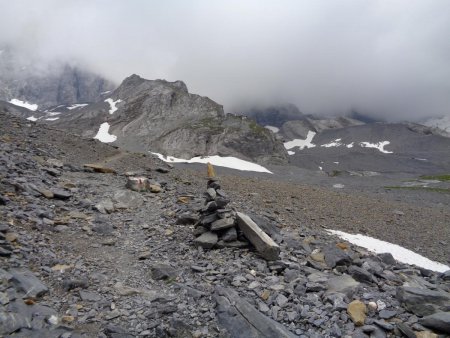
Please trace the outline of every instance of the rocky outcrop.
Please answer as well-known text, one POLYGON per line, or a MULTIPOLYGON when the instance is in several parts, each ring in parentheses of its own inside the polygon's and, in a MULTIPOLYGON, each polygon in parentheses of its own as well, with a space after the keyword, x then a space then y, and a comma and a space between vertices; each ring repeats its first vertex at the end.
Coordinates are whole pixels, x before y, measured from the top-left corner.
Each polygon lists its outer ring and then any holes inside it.
POLYGON ((83 102, 95 102, 101 98, 103 92, 114 89, 114 84, 100 76, 82 68, 64 63, 56 62, 49 63, 41 60, 32 59, 16 50, 5 47, 0 47, 1 52, 0 55, 0 100, 9 101, 13 99, 17 99, 38 105, 39 109, 44 110, 50 107, 60 105, 66 105, 83 102))
POLYGON ((87 137, 95 137, 101 124, 106 122, 109 126, 109 134, 115 135, 117 139, 114 144, 130 150, 145 152, 150 151, 182 158, 211 155, 232 156, 263 163, 287 163, 287 154, 281 142, 277 140, 273 134, 250 119, 241 116, 225 115, 222 106, 208 98, 189 93, 185 84, 180 81, 170 82, 163 80, 146 80, 136 75, 131 75, 109 96, 108 100, 63 114, 58 121, 50 122, 87 137))

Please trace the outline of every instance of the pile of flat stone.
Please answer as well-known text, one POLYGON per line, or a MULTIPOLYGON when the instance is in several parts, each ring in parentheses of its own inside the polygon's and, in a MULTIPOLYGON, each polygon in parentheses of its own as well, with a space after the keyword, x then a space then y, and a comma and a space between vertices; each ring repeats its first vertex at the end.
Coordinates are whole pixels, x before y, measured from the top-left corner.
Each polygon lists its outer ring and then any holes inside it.
POLYGON ((194 245, 207 249, 228 247, 237 248, 248 247, 251 243, 266 260, 276 260, 279 256, 279 246, 248 216, 242 213, 236 211, 228 207, 230 201, 226 193, 222 190, 217 177, 208 177, 207 185, 207 189, 204 194, 205 198, 205 203, 200 212, 200 218, 196 225, 194 232, 195 237, 194 245))

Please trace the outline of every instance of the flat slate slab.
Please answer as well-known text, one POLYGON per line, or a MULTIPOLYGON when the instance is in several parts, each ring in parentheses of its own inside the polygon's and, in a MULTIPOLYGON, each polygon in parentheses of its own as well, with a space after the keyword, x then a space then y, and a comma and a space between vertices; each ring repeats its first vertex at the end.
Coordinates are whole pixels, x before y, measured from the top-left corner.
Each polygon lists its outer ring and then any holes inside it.
POLYGON ((279 258, 280 248, 248 215, 238 212, 236 214, 237 218, 237 222, 239 227, 243 232, 248 240, 253 244, 262 257, 268 260, 276 260, 279 258))
POLYGON ((249 338, 264 337, 293 338, 298 337, 282 325, 261 313, 249 303, 239 296, 238 293, 230 289, 217 286, 214 298, 218 304, 216 308, 218 321, 228 332, 231 338, 236 338, 244 337, 249 338))
POLYGON ((13 269, 8 272, 12 275, 12 282, 16 285, 19 290, 24 292, 26 297, 39 297, 48 292, 48 289, 31 271, 23 269, 13 269))

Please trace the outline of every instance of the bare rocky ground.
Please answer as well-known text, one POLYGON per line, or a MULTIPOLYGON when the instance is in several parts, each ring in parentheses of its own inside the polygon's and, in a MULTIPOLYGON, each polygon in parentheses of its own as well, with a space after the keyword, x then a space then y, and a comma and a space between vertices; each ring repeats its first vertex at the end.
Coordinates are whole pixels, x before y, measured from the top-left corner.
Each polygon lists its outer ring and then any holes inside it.
POLYGON ((31 337, 396 337, 444 337, 450 333, 450 272, 441 274, 395 262, 390 255, 373 255, 362 249, 327 235, 324 228, 364 233, 399 244, 444 263, 450 259, 450 211, 444 195, 423 208, 419 199, 385 198, 369 189, 337 191, 324 183, 290 181, 285 177, 238 175, 232 171, 216 168, 222 188, 229 195, 231 208, 247 213, 281 246, 280 260, 267 262, 251 246, 208 250, 194 245, 194 224, 206 187, 206 169, 202 167, 170 167, 149 156, 125 152, 110 146, 0 114, 0 336, 31 337), (131 174, 148 177, 155 187, 152 192, 135 192, 126 188, 127 176, 131 174), (106 168, 113 168, 117 173, 100 173, 85 167, 85 163, 95 163, 106 168))

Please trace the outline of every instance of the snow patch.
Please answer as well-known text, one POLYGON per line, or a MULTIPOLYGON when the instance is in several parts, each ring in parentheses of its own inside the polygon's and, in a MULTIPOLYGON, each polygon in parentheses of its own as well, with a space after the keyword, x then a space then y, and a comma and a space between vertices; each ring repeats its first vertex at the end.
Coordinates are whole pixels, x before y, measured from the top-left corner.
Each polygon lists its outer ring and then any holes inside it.
POLYGON ((266 125, 265 128, 273 132, 273 133, 277 133, 279 132, 279 128, 278 128, 274 126, 266 125))
POLYGON ((339 184, 335 184, 334 183, 333 188, 341 189, 345 187, 343 184, 337 183, 339 184))
POLYGON ((388 154, 394 152, 383 149, 385 146, 390 144, 390 141, 382 141, 377 143, 361 142, 359 143, 361 147, 372 148, 378 149, 380 152, 388 154))
POLYGON ((450 269, 450 267, 441 263, 433 261, 401 246, 380 240, 360 234, 351 234, 335 230, 326 230, 330 233, 361 247, 363 247, 377 254, 382 253, 391 253, 392 255, 397 261, 408 264, 439 272, 444 272, 450 269))
POLYGON ((284 147, 289 150, 295 147, 299 147, 300 151, 301 150, 305 148, 312 148, 316 146, 317 145, 312 144, 312 141, 316 133, 312 131, 308 131, 308 132, 307 136, 305 140, 300 139, 296 139, 284 143, 284 147))
POLYGON ((354 146, 354 142, 350 142, 352 143, 346 145, 347 148, 352 148, 354 146))
POLYGON ((110 143, 116 141, 117 137, 117 136, 110 134, 109 135, 109 131, 110 125, 106 122, 105 122, 101 124, 99 129, 94 139, 98 139, 101 142, 106 143, 110 143))
POLYGON ((339 165, 338 164, 340 163, 336 161, 332 163, 339 165))
POLYGON ((325 148, 334 147, 338 147, 344 144, 340 142, 342 140, 339 138, 329 143, 321 145, 321 147, 327 147, 325 148))
POLYGON ((62 113, 60 112, 48 112, 47 115, 50 116, 54 116, 59 115, 62 113))
POLYGON ((39 119, 33 116, 31 116, 27 118, 27 120, 32 121, 36 121, 39 119))
POLYGON ((9 101, 9 103, 26 108, 32 111, 36 111, 38 107, 38 105, 37 104, 33 104, 26 102, 28 101, 22 101, 17 99, 13 99, 9 101))
POLYGON ((293 155, 296 153, 293 151, 288 150, 288 152, 287 150, 288 155, 293 155))
POLYGON ((74 104, 72 105, 67 107, 67 109, 71 110, 83 107, 89 105, 87 104, 74 104))
POLYGON ((115 101, 114 101, 110 98, 103 100, 108 103, 109 103, 110 107, 109 114, 113 114, 114 112, 118 110, 118 107, 117 109, 116 104, 122 102, 121 98, 115 101))
POLYGON ((319 170, 322 171, 324 169, 320 166, 318 166, 319 170))
POLYGON ((245 171, 264 172, 272 174, 272 172, 265 168, 257 164, 246 161, 233 157, 221 157, 216 155, 212 156, 199 157, 195 157, 189 160, 185 159, 176 158, 171 156, 165 156, 161 154, 151 152, 155 155, 162 160, 166 162, 175 163, 203 163, 205 164, 209 162, 213 165, 218 166, 245 171))
POLYGON ((106 94, 111 92, 111 90, 107 91, 106 91, 99 93, 102 95, 106 94))
POLYGON ((429 161, 427 159, 421 158, 414 158, 415 160, 422 161, 429 161))
POLYGON ((49 121, 54 121, 59 119, 59 117, 54 117, 52 118, 47 118, 44 120, 49 121))

